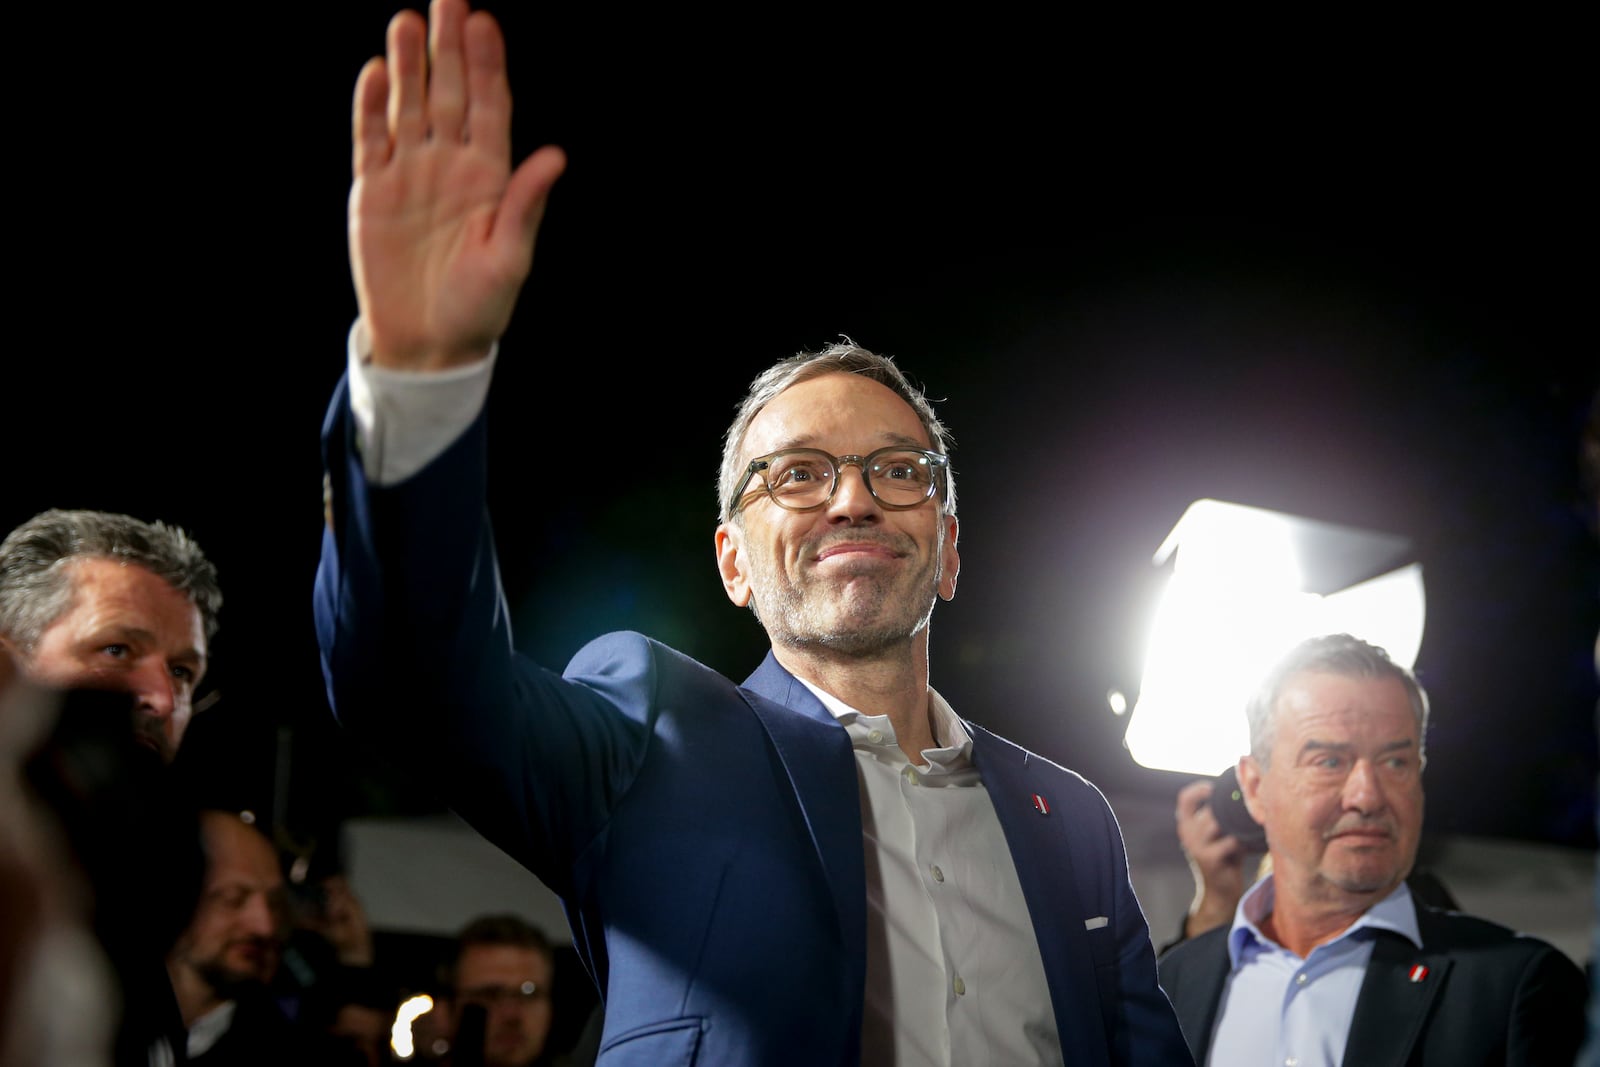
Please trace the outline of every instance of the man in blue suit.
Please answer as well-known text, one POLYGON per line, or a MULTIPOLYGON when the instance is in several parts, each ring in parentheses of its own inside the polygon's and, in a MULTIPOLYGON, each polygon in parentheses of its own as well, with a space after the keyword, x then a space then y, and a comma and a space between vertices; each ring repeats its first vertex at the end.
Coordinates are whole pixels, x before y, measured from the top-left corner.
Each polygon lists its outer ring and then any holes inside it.
POLYGON ((434 0, 428 21, 404 11, 390 22, 387 53, 364 68, 356 89, 350 249, 361 313, 349 343, 350 366, 324 426, 329 518, 316 590, 316 621, 331 701, 342 722, 386 755, 419 769, 461 815, 564 898, 575 944, 605 1000, 599 1064, 1191 1064, 1174 1012, 1158 985, 1149 931, 1130 883, 1118 824, 1102 795, 1085 780, 960 718, 929 685, 928 625, 935 600, 954 596, 959 564, 954 488, 940 418, 890 359, 847 343, 789 358, 758 376, 726 437, 714 549, 729 600, 753 609, 771 639, 771 654, 742 685, 639 633, 611 633, 589 644, 558 674, 514 652, 486 514, 484 401, 497 344, 531 264, 535 235, 564 154, 548 146, 511 169, 503 42, 495 20, 457 0, 434 0))

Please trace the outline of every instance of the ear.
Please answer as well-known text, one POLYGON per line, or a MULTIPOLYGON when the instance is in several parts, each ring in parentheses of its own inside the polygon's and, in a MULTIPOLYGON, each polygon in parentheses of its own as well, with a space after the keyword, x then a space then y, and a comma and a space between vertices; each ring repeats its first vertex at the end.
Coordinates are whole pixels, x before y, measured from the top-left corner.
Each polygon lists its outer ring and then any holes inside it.
POLYGON ((938 594, 945 601, 951 601, 955 594, 960 565, 960 560, 957 548, 959 525, 957 518, 952 515, 942 515, 941 519, 944 524, 944 542, 941 549, 941 565, 938 594))
POLYGON ((1259 823, 1265 824, 1262 811, 1263 805, 1259 797, 1263 771, 1253 755, 1246 754, 1239 759, 1237 766, 1237 775, 1243 800, 1250 815, 1259 823))
POLYGON ((738 527, 728 523, 723 523, 717 527, 714 537, 717 565, 727 596, 735 606, 744 607, 748 605, 752 595, 746 572, 742 543, 742 532, 738 527))

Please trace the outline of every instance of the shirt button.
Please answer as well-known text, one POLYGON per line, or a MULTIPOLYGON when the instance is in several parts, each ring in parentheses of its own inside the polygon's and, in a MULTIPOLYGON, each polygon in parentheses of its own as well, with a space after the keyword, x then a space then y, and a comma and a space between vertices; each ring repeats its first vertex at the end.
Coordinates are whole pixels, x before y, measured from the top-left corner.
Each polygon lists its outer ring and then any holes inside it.
POLYGON ((930 869, 932 876, 937 883, 944 883, 944 876, 939 866, 931 864, 930 869))
POLYGON ((884 735, 881 730, 873 729, 866 735, 870 743, 875 744, 881 744, 884 739, 884 735))
POLYGON ((956 976, 953 982, 953 990, 957 996, 964 996, 965 990, 965 985, 963 980, 960 976, 956 976))
POLYGON ((1285 1067, 1297 1067, 1299 1062, 1297 1057, 1291 1056, 1285 1059, 1285 1067))
POLYGON ((919 780, 919 776, 917 772, 914 768, 907 767, 903 772, 906 779, 912 785, 918 784, 919 780))
POLYGON ((1303 986, 1308 980, 1308 976, 1304 973, 1297 974, 1295 981, 1297 985, 1303 986))

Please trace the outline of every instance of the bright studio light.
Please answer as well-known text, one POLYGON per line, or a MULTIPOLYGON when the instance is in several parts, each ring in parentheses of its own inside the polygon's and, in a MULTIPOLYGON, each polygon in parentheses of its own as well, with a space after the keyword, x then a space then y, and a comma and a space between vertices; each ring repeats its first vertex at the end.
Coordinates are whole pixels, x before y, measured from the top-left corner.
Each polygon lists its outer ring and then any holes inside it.
POLYGON ((1275 660, 1304 637, 1345 631, 1386 649, 1395 661, 1411 667, 1420 648, 1424 621, 1424 595, 1420 564, 1403 562, 1410 549, 1404 538, 1213 500, 1192 503, 1155 555, 1156 565, 1174 562, 1147 640, 1141 689, 1124 737, 1131 756, 1143 767, 1212 776, 1231 766, 1249 745, 1243 710, 1249 694, 1275 660))

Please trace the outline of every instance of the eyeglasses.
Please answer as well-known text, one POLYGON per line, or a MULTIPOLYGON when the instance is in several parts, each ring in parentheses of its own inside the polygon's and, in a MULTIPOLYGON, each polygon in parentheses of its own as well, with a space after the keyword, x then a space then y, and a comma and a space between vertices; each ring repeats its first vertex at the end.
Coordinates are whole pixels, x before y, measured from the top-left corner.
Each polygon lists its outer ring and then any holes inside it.
POLYGON ((526 1003, 539 999, 548 995, 545 989, 529 979, 518 986, 490 985, 478 986, 464 989, 459 992, 459 997, 462 1001, 492 1007, 501 1002, 526 1003))
POLYGON ((887 510, 911 509, 932 498, 940 490, 940 473, 948 467, 947 455, 921 449, 890 445, 865 455, 834 456, 820 449, 800 448, 782 450, 753 460, 746 469, 744 480, 730 498, 726 512, 730 520, 755 493, 764 492, 778 505, 788 510, 802 512, 817 509, 829 503, 837 490, 843 466, 857 465, 870 495, 887 510), (762 478, 762 488, 747 494, 750 478, 759 474, 762 478))

